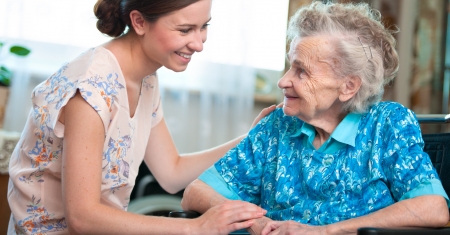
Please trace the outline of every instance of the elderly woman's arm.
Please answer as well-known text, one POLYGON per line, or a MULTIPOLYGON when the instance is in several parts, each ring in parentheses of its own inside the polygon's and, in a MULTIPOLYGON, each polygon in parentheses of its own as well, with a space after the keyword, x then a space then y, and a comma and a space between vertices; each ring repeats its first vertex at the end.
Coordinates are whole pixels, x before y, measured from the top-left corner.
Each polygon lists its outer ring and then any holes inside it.
POLYGON ((197 179, 195 180, 187 186, 184 192, 182 200, 181 205, 184 210, 191 210, 196 211, 203 214, 209 209, 214 206, 219 204, 227 200, 227 199, 213 189, 202 181, 197 179))
MULTIPOLYGON (((209 209, 220 204, 225 202, 232 203, 237 202, 228 199, 223 196, 201 180, 195 180, 185 189, 181 205, 184 210, 191 210, 196 211, 203 214, 209 209)), ((260 234, 266 223, 272 221, 272 220, 264 216, 254 220, 252 226, 248 230, 252 235, 260 234)))
POLYGON ((301 234, 307 231, 314 231, 318 234, 356 234, 359 227, 378 227, 382 228, 395 227, 440 227, 446 225, 449 221, 449 214, 446 201, 442 196, 436 195, 426 195, 400 201, 390 206, 370 214, 360 217, 324 226, 311 226, 305 225, 291 221, 283 222, 271 222, 266 225, 261 234, 291 234, 292 232, 301 234))
POLYGON ((368 215, 334 224, 329 226, 329 229, 332 234, 337 234, 356 233, 357 228, 362 227, 438 227, 445 226, 449 221, 449 213, 446 201, 443 196, 435 195, 425 195, 409 199, 403 200, 378 211, 368 215))

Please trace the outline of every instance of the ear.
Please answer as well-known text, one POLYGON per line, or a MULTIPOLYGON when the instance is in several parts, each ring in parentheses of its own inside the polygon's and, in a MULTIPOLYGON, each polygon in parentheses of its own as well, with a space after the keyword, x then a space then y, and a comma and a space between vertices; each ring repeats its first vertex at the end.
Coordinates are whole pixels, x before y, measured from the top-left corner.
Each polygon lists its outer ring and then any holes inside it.
POLYGON ((145 32, 146 21, 140 12, 136 10, 134 10, 130 12, 130 17, 131 23, 133 28, 136 33, 137 34, 142 36, 145 32))
POLYGON ((359 90, 361 85, 361 81, 360 77, 356 76, 350 76, 352 77, 347 77, 344 82, 341 86, 341 94, 339 95, 339 99, 341 102, 345 102, 351 99, 359 90))

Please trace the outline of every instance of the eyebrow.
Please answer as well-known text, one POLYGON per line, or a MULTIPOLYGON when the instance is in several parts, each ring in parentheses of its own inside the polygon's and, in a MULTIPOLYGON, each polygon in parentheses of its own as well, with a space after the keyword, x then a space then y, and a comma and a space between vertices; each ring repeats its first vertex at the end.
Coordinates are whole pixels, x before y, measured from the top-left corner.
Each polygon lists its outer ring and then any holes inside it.
POLYGON ((301 67, 306 70, 307 70, 307 68, 305 64, 301 61, 297 59, 295 59, 295 60, 291 62, 291 60, 289 56, 289 53, 286 53, 286 57, 285 55, 287 61, 290 63, 292 63, 294 65, 301 67))
MULTIPOLYGON (((177 26, 184 26, 193 27, 198 26, 194 24, 182 24, 177 26)), ((204 25, 211 21, 212 17, 210 18, 208 18, 210 19, 206 21, 203 25, 204 25)))
POLYGON ((292 64, 303 68, 306 69, 305 64, 301 61, 297 59, 296 59, 291 62, 288 58, 288 61, 292 63, 292 64))

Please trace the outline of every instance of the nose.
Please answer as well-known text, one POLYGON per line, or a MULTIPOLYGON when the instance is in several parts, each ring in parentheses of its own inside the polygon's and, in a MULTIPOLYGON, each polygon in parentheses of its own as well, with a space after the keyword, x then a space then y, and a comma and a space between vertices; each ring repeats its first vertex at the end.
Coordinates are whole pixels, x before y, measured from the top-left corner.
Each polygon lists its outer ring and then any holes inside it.
POLYGON ((278 84, 277 84, 280 89, 284 89, 289 87, 292 86, 292 83, 290 79, 289 72, 288 70, 283 76, 279 79, 278 84))
POLYGON ((203 49, 203 44, 206 40, 207 37, 206 30, 201 30, 201 31, 194 33, 190 43, 189 42, 188 47, 192 50, 197 52, 201 52, 203 49))

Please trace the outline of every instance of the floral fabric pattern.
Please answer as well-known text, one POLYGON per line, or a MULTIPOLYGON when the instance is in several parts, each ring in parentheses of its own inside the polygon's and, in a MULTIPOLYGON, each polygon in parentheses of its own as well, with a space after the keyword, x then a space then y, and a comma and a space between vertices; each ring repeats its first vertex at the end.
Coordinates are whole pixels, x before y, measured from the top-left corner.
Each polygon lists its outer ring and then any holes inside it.
POLYGON ((52 220, 53 215, 50 215, 46 209, 40 205, 41 199, 36 200, 33 194, 31 204, 26 206, 28 207, 27 212, 30 216, 26 217, 25 219, 21 220, 17 223, 15 227, 17 234, 27 234, 27 232, 34 234, 47 234, 47 232, 62 231, 68 227, 64 219, 56 220, 52 220))
POLYGON ((422 183, 438 177, 429 157, 422 149, 424 144, 422 139, 419 125, 415 116, 410 110, 395 102, 381 102, 373 107, 361 117, 354 147, 348 145, 333 154, 326 154, 303 146, 303 136, 291 137, 304 123, 299 118, 284 115, 282 109, 278 109, 263 119, 236 148, 231 150, 215 164, 215 168, 228 184, 242 199, 259 205, 268 210, 267 216, 275 220, 294 220, 301 223, 315 225, 325 225, 368 214, 399 201, 403 195, 422 183))
POLYGON ((33 106, 21 139, 17 145, 11 157, 9 169, 10 175, 8 198, 12 212, 8 234, 49 234, 53 233, 68 234, 62 203, 61 173, 62 149, 64 138, 64 125, 58 121, 61 110, 78 91, 84 99, 99 115, 105 128, 105 139, 102 160, 102 200, 111 206, 119 209, 126 210, 139 166, 143 159, 151 129, 162 119, 162 113, 156 73, 143 78, 139 101, 134 116, 130 117, 125 81, 117 60, 111 52, 102 47, 97 47, 89 50, 71 62, 65 65, 50 77, 35 88, 32 95, 33 106))

